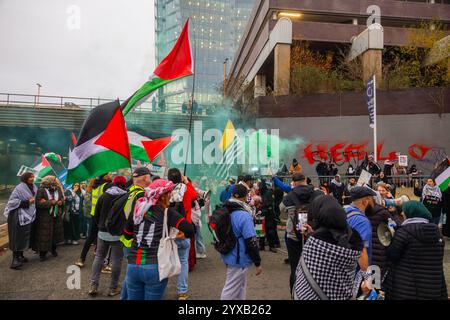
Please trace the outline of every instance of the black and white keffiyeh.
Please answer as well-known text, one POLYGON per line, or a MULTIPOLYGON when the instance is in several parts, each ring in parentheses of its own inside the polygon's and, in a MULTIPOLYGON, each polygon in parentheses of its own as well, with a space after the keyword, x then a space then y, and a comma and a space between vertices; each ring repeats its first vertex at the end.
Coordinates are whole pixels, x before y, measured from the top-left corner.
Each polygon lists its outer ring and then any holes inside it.
POLYGON ((22 226, 28 225, 34 221, 36 216, 36 208, 34 203, 30 204, 28 208, 19 208, 20 206, 21 201, 25 201, 33 198, 37 191, 37 186, 32 186, 34 194, 31 191, 27 184, 22 182, 14 189, 6 205, 4 212, 4 217, 8 218, 9 213, 14 210, 19 209, 19 224, 22 226))
MULTIPOLYGON (((315 238, 312 235, 307 241, 304 247, 302 256, 312 276, 320 288, 330 300, 348 300, 353 298, 353 289, 354 285, 356 268, 361 252, 332 244, 315 238)), ((296 281, 294 286, 295 294, 295 298, 299 300, 320 300, 319 295, 313 290, 306 277, 299 262, 296 272, 296 281)))

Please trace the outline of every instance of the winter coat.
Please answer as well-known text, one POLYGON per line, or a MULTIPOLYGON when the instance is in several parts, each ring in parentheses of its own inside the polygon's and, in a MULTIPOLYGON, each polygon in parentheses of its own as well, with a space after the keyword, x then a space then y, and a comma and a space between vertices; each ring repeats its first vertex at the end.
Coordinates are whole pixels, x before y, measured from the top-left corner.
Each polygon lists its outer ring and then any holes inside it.
MULTIPOLYGON (((50 201, 45 187, 41 186, 38 190, 36 196, 36 208, 35 233, 35 237, 33 243, 33 249, 40 251, 50 251, 55 247, 57 243, 64 241, 64 234, 62 216, 64 209, 64 205, 57 207, 52 205, 50 201), (51 211, 57 209, 52 215, 51 211)), ((64 204, 64 197, 62 192, 57 188, 58 198, 64 204)))
POLYGON ((107 232, 105 224, 108 214, 114 205, 114 201, 121 197, 123 195, 128 193, 126 191, 116 186, 113 186, 106 191, 98 200, 97 204, 95 208, 95 211, 93 219, 93 223, 97 225, 99 231, 107 232))
POLYGON ((341 204, 343 203, 343 197, 345 188, 346 188, 344 184, 342 182, 340 185, 333 179, 330 184, 329 189, 330 192, 337 201, 341 204))
POLYGON ((376 265, 380 267, 382 274, 384 274, 386 267, 386 247, 380 242, 377 231, 379 225, 383 222, 387 224, 389 219, 390 215, 389 211, 384 207, 380 205, 375 204, 372 211, 366 214, 372 226, 372 265, 376 265))
POLYGON ((316 167, 316 171, 319 177, 320 176, 327 176, 328 174, 328 165, 325 163, 320 162, 316 167))
POLYGON ((387 250, 387 258, 390 265, 385 283, 386 295, 386 300, 448 300, 446 285, 443 268, 444 244, 437 225, 430 223, 425 223, 425 219, 416 218, 406 220, 395 233, 391 244, 387 250), (414 220, 423 220, 422 223, 407 223, 414 220))

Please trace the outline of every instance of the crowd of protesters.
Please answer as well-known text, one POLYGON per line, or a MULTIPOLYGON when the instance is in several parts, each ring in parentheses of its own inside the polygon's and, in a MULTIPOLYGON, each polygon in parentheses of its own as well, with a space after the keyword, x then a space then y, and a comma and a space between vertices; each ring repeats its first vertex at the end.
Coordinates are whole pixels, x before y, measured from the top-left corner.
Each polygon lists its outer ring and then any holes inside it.
POLYGON ((80 238, 85 240, 78 259, 75 264, 81 268, 85 267, 87 254, 93 246, 95 256, 91 268, 89 295, 98 296, 101 273, 111 273, 108 296, 120 295, 122 300, 158 300, 163 298, 169 279, 160 273, 167 269, 167 257, 173 264, 178 300, 189 299, 189 272, 194 270, 197 260, 206 258, 206 249, 202 234, 202 221, 206 220, 214 237, 214 245, 226 267, 226 278, 221 295, 222 300, 245 300, 249 269, 254 264, 256 276, 263 272, 260 252, 268 245, 269 252, 276 253, 281 246, 277 227, 282 220, 286 221, 284 240, 291 272, 286 286, 294 300, 405 299, 448 299, 443 267, 444 243, 441 227, 450 208, 450 187, 443 193, 431 178, 423 188, 417 182, 414 191, 421 201, 413 201, 403 197, 395 198, 395 185, 386 170, 392 170, 389 163, 384 170, 369 156, 362 166, 375 177, 373 185, 357 185, 358 170, 349 169, 353 175, 343 180, 336 170, 323 161, 317 167, 320 185, 315 187, 309 178, 303 175, 301 166, 295 158, 289 170, 291 183, 287 184, 276 175, 266 179, 257 179, 249 174, 230 179, 222 191, 209 183, 205 176, 196 184, 175 168, 169 169, 166 177, 153 176, 147 167, 134 168, 131 179, 106 173, 85 183, 76 183, 66 191, 55 176, 44 177, 36 188, 34 174, 26 173, 21 176, 21 182, 13 191, 5 209, 8 220, 9 246, 13 253, 11 269, 20 269, 28 260, 23 253, 31 247, 44 262, 49 253, 56 258, 58 244, 77 245, 80 238), (168 241, 176 248, 171 257, 163 256, 162 249, 168 241), (373 266, 379 269, 379 285, 374 287, 373 266), (211 197, 218 197, 220 204, 213 209, 211 197), (119 284, 120 275, 125 272, 124 282, 119 284), (126 263, 126 269, 122 271, 123 259, 126 263), (332 172, 333 179, 324 178, 332 172))

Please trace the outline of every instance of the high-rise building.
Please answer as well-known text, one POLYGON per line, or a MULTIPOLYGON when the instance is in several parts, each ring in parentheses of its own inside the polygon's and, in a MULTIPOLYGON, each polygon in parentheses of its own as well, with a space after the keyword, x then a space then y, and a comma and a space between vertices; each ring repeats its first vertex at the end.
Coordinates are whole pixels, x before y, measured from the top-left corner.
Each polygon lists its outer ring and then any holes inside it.
POLYGON ((238 48, 243 33, 250 16, 255 0, 155 0, 156 12, 156 59, 158 63, 167 55, 173 46, 186 20, 190 17, 190 37, 194 60, 195 76, 180 80, 166 86, 159 91, 158 100, 164 100, 167 109, 180 110, 182 102, 189 102, 195 82, 194 96, 198 104, 204 111, 206 107, 222 102, 222 89, 224 78, 224 63, 227 58, 229 66, 238 48))

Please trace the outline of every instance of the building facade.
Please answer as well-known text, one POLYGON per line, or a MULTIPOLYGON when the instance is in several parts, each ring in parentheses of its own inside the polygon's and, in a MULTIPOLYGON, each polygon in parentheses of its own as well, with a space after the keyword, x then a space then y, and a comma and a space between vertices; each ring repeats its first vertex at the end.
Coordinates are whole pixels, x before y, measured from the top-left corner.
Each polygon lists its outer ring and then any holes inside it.
POLYGON ((190 17, 190 37, 194 60, 195 76, 180 80, 166 86, 158 92, 158 103, 164 99, 167 109, 181 109, 182 102, 189 102, 193 90, 196 101, 203 110, 208 107, 222 101, 222 88, 224 77, 224 62, 227 58, 231 62, 237 49, 251 12, 255 0, 156 0, 156 59, 158 63, 170 52, 186 20, 190 17))

